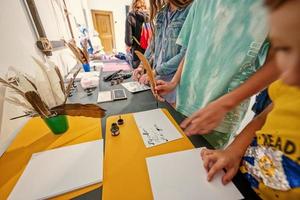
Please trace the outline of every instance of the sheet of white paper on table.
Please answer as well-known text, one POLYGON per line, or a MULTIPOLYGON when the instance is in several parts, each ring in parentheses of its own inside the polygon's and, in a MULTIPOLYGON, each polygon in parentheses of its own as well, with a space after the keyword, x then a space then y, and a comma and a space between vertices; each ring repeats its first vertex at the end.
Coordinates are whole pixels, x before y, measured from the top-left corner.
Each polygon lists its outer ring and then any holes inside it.
POLYGON ((194 200, 204 199, 215 200, 233 200, 242 199, 244 198, 232 182, 228 183, 225 187, 221 182, 221 178, 224 173, 222 172, 218 173, 211 182, 207 182, 207 173, 203 166, 203 162, 200 156, 201 147, 198 149, 194 149, 147 158, 146 160, 150 179, 153 196, 155 200, 166 200, 170 199, 175 200, 187 200, 185 199, 194 200))
POLYGON ((98 95, 97 103, 108 102, 113 101, 112 96, 112 95, 111 91, 101 91, 103 92, 99 92, 98 95))
POLYGON ((21 200, 26 199, 30 200, 41 199, 45 199, 59 195, 97 183, 102 182, 103 176, 103 140, 95 140, 97 141, 88 142, 55 149, 39 153, 33 154, 29 162, 10 195, 8 199, 13 200, 21 200))
POLYGON ((154 109, 156 110, 152 110, 141 112, 135 113, 133 114, 141 136, 143 140, 145 145, 147 148, 155 146, 179 139, 183 137, 179 131, 177 129, 171 122, 161 109, 154 109))
POLYGON ((129 92, 134 93, 135 93, 148 90, 151 89, 149 86, 142 84, 140 84, 140 83, 136 81, 134 81, 130 82, 122 83, 122 86, 126 88, 129 92))
MULTIPOLYGON (((100 77, 100 71, 93 71, 91 72, 79 72, 76 77, 75 80, 76 81, 80 81, 82 77, 86 76, 91 77, 100 77)), ((66 81, 70 81, 73 77, 73 74, 72 73, 70 74, 66 77, 66 81)))

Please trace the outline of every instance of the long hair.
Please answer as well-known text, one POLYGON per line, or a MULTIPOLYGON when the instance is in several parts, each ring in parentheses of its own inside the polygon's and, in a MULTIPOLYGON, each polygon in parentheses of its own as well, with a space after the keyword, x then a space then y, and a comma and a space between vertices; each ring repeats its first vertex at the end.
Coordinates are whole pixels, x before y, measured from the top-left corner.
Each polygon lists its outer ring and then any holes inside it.
MULTIPOLYGON (((178 8, 184 8, 193 2, 193 0, 168 0, 167 2, 164 0, 150 0, 150 21, 152 32, 152 39, 154 40, 155 35, 154 20, 158 12, 168 3, 170 3, 174 5, 178 8)), ((152 53, 154 50, 155 49, 152 49, 152 53)))
POLYGON ((146 4, 144 0, 133 0, 131 6, 131 10, 134 11, 146 11, 147 9, 147 8, 146 4))
MULTIPOLYGON (((157 14, 162 8, 162 7, 166 5, 166 1, 164 0, 150 0, 150 20, 153 21, 157 14)), ((194 1, 192 0, 168 0, 168 3, 170 3, 174 5, 178 8, 183 8, 187 6, 194 1)))

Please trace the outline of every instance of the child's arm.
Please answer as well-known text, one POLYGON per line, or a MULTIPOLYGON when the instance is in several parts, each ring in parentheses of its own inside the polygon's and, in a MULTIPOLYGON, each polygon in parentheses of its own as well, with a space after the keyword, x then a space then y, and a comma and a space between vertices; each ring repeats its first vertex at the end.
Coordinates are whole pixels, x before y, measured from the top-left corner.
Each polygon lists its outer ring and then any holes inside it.
POLYGON ((185 57, 183 57, 174 76, 170 82, 166 82, 161 80, 157 80, 157 85, 155 89, 159 95, 165 95, 173 91, 176 87, 180 81, 183 68, 185 60, 185 57))
POLYGON ((240 165, 240 162, 248 147, 252 142, 255 135, 256 131, 261 129, 265 122, 268 114, 272 109, 273 105, 271 104, 259 115, 251 121, 239 135, 235 139, 232 144, 228 146, 225 150, 209 150, 205 149, 200 153, 204 163, 204 166, 208 173, 207 176, 207 181, 211 181, 216 173, 221 170, 226 169, 226 173, 222 178, 222 183, 227 184, 234 177, 238 170, 240 165))
POLYGON ((237 88, 214 101, 209 104, 205 107, 201 109, 196 112, 191 116, 182 122, 181 126, 187 135, 200 134, 207 134, 216 128, 221 122, 224 118, 227 113, 242 102, 244 100, 252 96, 260 91, 265 88, 279 77, 279 72, 275 66, 274 58, 273 60, 270 54, 267 61, 262 68, 250 77, 247 81, 237 88))

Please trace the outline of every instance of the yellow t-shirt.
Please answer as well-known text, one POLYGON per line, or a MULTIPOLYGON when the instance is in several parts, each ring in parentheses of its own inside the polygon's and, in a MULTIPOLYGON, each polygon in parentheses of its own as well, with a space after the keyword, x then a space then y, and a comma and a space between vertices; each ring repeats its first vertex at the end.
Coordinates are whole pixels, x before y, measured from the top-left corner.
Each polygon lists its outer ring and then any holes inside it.
POLYGON ((268 115, 265 123, 261 130, 256 133, 256 138, 245 154, 241 169, 244 174, 260 197, 263 199, 286 199, 291 200, 296 199, 300 200, 300 88, 286 85, 281 81, 277 81, 269 87, 269 94, 274 106, 272 111, 268 115))

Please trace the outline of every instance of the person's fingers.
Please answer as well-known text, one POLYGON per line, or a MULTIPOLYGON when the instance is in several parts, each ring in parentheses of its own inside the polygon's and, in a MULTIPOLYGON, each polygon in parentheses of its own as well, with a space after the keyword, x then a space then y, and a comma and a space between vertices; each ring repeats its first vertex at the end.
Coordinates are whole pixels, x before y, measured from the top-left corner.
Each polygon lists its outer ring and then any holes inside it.
POLYGON ((159 85, 165 85, 167 83, 165 81, 161 80, 156 80, 156 84, 159 85))
POLYGON ((232 167, 233 168, 228 169, 225 174, 222 178, 222 183, 225 185, 231 181, 236 174, 237 170, 236 169, 232 167))
POLYGON ((210 123, 206 121, 203 121, 203 119, 200 115, 200 117, 196 116, 195 118, 191 120, 189 124, 184 130, 190 134, 201 134, 201 135, 210 133, 213 128, 215 128, 213 123, 210 123))
POLYGON ((195 121, 195 117, 196 118, 200 115, 198 113, 200 112, 198 111, 196 112, 182 122, 180 126, 183 128, 186 128, 194 119, 195 121))
POLYGON ((187 118, 180 124, 181 128, 185 129, 186 128, 187 128, 190 123, 191 123, 193 119, 194 118, 190 117, 188 118, 187 118))
POLYGON ((163 85, 156 85, 155 89, 158 91, 162 91, 166 89, 164 88, 167 86, 163 85))
POLYGON ((213 166, 211 166, 207 175, 207 180, 210 181, 213 179, 214 175, 224 168, 223 163, 219 161, 215 162, 213 166))
POLYGON ((190 136, 198 134, 199 130, 197 129, 197 125, 191 123, 187 126, 188 127, 184 129, 184 131, 187 136, 190 136))
POLYGON ((208 149, 205 147, 201 150, 200 154, 203 160, 203 156, 207 154, 206 153, 208 149))
POLYGON ((158 95, 157 94, 157 99, 161 102, 165 102, 166 100, 162 97, 158 95))
POLYGON ((184 129, 184 132, 187 133, 185 134, 189 136, 201 133, 202 131, 206 131, 206 129, 203 129, 205 128, 199 126, 199 124, 194 122, 195 121, 191 121, 188 126, 184 129))
POLYGON ((154 94, 155 98, 159 101, 161 102, 165 102, 165 99, 159 95, 158 94, 154 94))
POLYGON ((209 172, 210 169, 216 161, 217 158, 215 154, 213 154, 205 156, 203 161, 203 165, 207 172, 209 172))
POLYGON ((215 150, 208 149, 204 147, 201 151, 200 155, 203 156, 211 155, 211 154, 215 152, 215 150))

